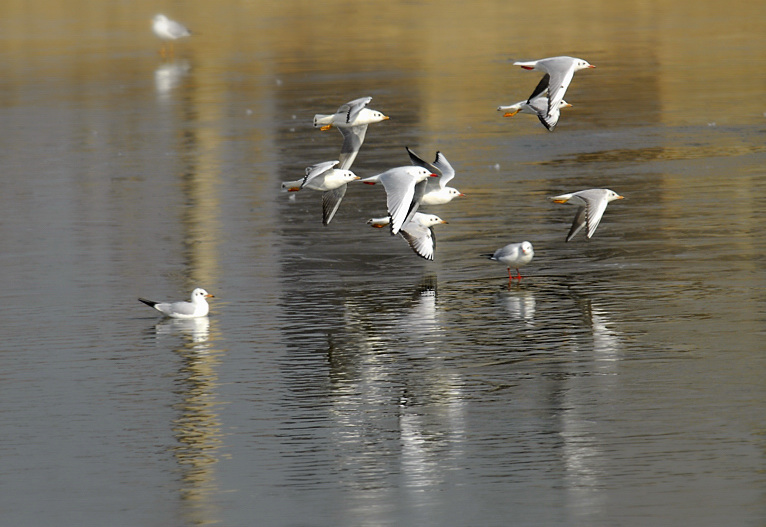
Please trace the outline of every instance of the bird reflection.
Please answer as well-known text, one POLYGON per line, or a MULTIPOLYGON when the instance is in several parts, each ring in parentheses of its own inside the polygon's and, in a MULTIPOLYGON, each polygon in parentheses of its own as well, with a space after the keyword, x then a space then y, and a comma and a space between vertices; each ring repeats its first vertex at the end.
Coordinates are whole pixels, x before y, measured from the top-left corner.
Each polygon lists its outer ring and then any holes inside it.
POLYGON ((616 371, 623 346, 621 333, 615 329, 607 310, 582 294, 573 294, 575 303, 591 332, 582 335, 582 341, 577 344, 576 351, 582 355, 582 360, 572 364, 578 374, 565 377, 559 391, 562 399, 558 406, 564 410, 559 412, 562 462, 565 469, 566 489, 571 498, 567 500, 574 516, 591 517, 604 506, 604 495, 602 490, 606 484, 601 477, 609 471, 610 455, 602 446, 603 429, 597 416, 601 414, 593 407, 593 401, 609 401, 614 399, 618 382, 616 371))
POLYGON ((497 294, 498 301, 513 318, 519 320, 523 321, 530 326, 534 325, 534 320, 536 304, 535 295, 531 291, 521 290, 510 290, 501 292, 497 294))
POLYGON ((188 518, 190 524, 204 524, 216 522, 219 514, 210 497, 218 493, 214 468, 219 458, 217 452, 221 445, 221 426, 218 411, 220 403, 217 396, 218 375, 217 368, 222 351, 214 347, 215 335, 207 316, 193 319, 166 319, 155 325, 156 336, 164 338, 178 338, 179 344, 173 348, 183 361, 178 371, 176 382, 180 399, 174 406, 177 413, 170 426, 178 443, 173 452, 182 472, 180 495, 187 509, 183 512, 188 518))
POLYGON ((210 321, 208 317, 200 317, 191 319, 184 319, 166 318, 162 320, 155 326, 156 335, 177 335, 188 336, 190 344, 194 345, 195 351, 205 351, 207 347, 202 345, 209 340, 209 333, 210 321))
MULTIPOLYGON (((442 340, 445 332, 440 311, 436 278, 428 275, 415 287, 408 304, 402 307, 401 302, 387 303, 354 295, 345 300, 344 330, 329 337, 332 387, 330 394, 331 414, 337 425, 331 428, 338 431, 335 441, 342 452, 342 470, 356 471, 358 477, 349 480, 364 482, 371 477, 395 477, 414 490, 433 488, 444 482, 453 466, 450 460, 461 459, 466 432, 466 405, 462 375, 455 371, 444 361, 442 340), (380 456, 381 451, 393 452, 394 456, 380 456)), ((409 499, 416 501, 422 497, 423 503, 414 504, 423 511, 432 505, 424 494, 412 493, 409 499)), ((369 497, 369 488, 361 484, 351 488, 369 497)))
POLYGON ((181 60, 162 64, 154 71, 155 89, 159 97, 167 97, 179 85, 183 78, 189 74, 191 67, 187 60, 181 60))

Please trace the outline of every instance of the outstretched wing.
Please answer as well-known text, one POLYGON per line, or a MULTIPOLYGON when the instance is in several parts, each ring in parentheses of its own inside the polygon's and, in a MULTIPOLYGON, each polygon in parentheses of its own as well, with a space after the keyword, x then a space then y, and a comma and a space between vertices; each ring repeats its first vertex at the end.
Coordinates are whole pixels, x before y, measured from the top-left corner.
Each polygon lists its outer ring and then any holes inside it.
POLYGON ((322 198, 323 212, 323 224, 328 226, 338 209, 347 189, 347 185, 343 184, 335 189, 323 192, 322 198))
POLYGON ((368 126, 367 124, 350 127, 337 127, 344 139, 339 158, 339 168, 348 170, 353 163, 363 143, 368 126))

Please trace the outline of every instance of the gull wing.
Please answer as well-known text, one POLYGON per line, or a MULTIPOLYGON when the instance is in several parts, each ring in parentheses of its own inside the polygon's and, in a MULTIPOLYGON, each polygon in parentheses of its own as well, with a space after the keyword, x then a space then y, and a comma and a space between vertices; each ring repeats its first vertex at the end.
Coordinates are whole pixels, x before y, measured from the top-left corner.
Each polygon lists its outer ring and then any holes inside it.
POLYGON ((560 110, 558 106, 549 110, 547 107, 545 109, 539 110, 535 107, 533 107, 537 112, 537 116, 542 124, 545 126, 548 131, 552 132, 556 126, 560 117, 560 110))
POLYGON ((339 169, 349 169, 354 161, 363 143, 368 126, 367 124, 350 127, 337 127, 344 139, 339 158, 339 169))
POLYGON ((428 260, 433 260, 435 252, 436 240, 433 229, 429 227, 423 227, 418 221, 411 221, 399 232, 408 243, 414 252, 420 256, 428 260))
MULTIPOLYGON (((399 171, 389 173, 388 178, 380 179, 385 188, 387 195, 387 209, 390 219, 390 228, 393 235, 397 234, 401 229, 409 220, 417 209, 419 202, 415 199, 416 193, 416 186, 411 176, 405 172, 399 171)), ((420 190, 420 195, 421 199, 424 192, 424 184, 420 190)))
POLYGON ((564 96, 573 77, 575 64, 572 61, 567 68, 555 69, 551 74, 548 91, 548 115, 551 115, 554 109, 558 109, 560 103, 564 96))
POLYGON ((535 99, 549 89, 550 79, 550 74, 546 73, 541 79, 528 99, 527 102, 529 105, 535 99))
POLYGON ((587 220, 587 214, 585 206, 579 206, 575 216, 569 232, 565 241, 567 242, 571 240, 586 224, 587 220))
POLYGON ((347 184, 343 184, 335 189, 323 192, 322 196, 323 216, 323 224, 328 226, 338 209, 347 189, 347 184))
POLYGON ((607 199, 604 197, 593 198, 595 197, 590 197, 583 198, 586 202, 586 219, 588 231, 587 234, 587 238, 591 238, 595 232, 600 222, 608 203, 607 199))
POLYGON ((345 122, 348 123, 353 122, 356 118, 361 110, 372 100, 372 97, 362 97, 341 105, 336 113, 345 114, 345 122))
POLYGON ((306 174, 302 183, 301 188, 302 188, 310 181, 320 176, 326 172, 334 168, 340 161, 328 161, 320 163, 310 166, 306 168, 306 174))
POLYGON ((444 188, 449 181, 454 178, 455 172, 453 168, 447 160, 445 156, 439 151, 437 151, 435 160, 432 165, 441 173, 441 177, 439 179, 440 188, 444 188))

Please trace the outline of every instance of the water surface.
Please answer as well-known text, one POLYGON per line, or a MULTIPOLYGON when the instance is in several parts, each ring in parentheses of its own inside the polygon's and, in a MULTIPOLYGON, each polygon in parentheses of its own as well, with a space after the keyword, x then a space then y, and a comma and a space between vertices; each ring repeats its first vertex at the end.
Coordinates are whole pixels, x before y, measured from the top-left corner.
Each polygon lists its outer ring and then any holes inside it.
POLYGON ((735 2, 722 17, 717 3, 553 2, 564 23, 553 32, 540 32, 539 17, 525 5, 490 1, 447 7, 436 2, 347 4, 174 2, 162 10, 192 27, 195 37, 177 44, 175 58, 162 59, 148 25, 157 5, 142 2, 6 3, 0 8, 2 191, 0 198, 1 275, 4 291, 0 425, 0 517, 6 525, 657 525, 763 525, 766 520, 764 415, 765 161, 766 13, 761 2, 735 2), (311 119, 363 94, 392 119, 371 127, 353 169, 363 178, 407 162, 406 144, 427 158, 440 149, 458 171, 454 183, 467 197, 431 210, 450 222, 438 227, 435 262, 418 259, 403 241, 364 223, 386 212, 383 189, 353 184, 331 226, 323 227, 318 193, 281 194, 280 181, 299 178, 306 166, 337 157, 341 135, 312 128, 311 119), (537 74, 511 67, 513 61, 562 54, 584 57, 598 68, 577 73, 566 97, 571 103, 553 134, 528 115, 504 120, 494 108, 523 99, 537 83, 537 74), (548 196, 601 186, 627 197, 610 204, 594 238, 563 242, 576 208, 549 202, 548 196), (196 321, 162 320, 135 298, 182 299, 197 285, 215 294, 210 316, 196 321), (531 240, 537 256, 510 287, 504 268, 479 256, 512 241, 531 240))

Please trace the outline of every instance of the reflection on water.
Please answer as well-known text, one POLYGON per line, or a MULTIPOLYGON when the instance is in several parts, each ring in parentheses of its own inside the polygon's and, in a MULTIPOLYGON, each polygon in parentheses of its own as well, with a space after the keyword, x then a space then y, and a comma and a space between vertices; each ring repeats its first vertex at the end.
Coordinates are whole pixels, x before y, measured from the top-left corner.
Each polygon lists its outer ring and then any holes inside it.
POLYGON ((154 75, 155 87, 158 97, 165 100, 169 99, 172 93, 189 73, 191 68, 189 61, 185 60, 179 60, 177 61, 160 64, 155 70, 154 75))
POLYGON ((4 189, 0 196, 4 312, 0 422, 5 433, 0 499, 4 524, 440 525, 603 525, 626 524, 762 525, 764 518, 763 364, 766 206, 763 92, 766 2, 728 4, 725 17, 715 2, 554 2, 545 7, 569 22, 553 32, 540 32, 539 11, 511 2, 437 4, 432 1, 377 3, 184 3, 182 20, 196 30, 174 61, 160 61, 147 21, 157 9, 145 1, 0 3, 0 52, 5 64, 0 103, 4 189), (312 115, 366 94, 392 119, 369 133, 353 168, 362 177, 408 162, 404 145, 419 151, 443 150, 455 166, 463 198, 433 211, 446 219, 435 262, 421 261, 397 238, 381 236, 364 225, 384 204, 383 192, 352 184, 332 225, 322 226, 316 196, 279 194, 279 181, 296 178, 307 165, 336 158, 341 138, 312 128, 312 115), (531 120, 501 119, 495 106, 527 95, 535 80, 510 66, 513 61, 567 53, 597 64, 593 74, 576 78, 565 97, 574 104, 553 134, 531 120), (594 238, 563 242, 571 211, 551 206, 545 197, 595 186, 612 188, 628 198, 606 216, 594 238), (217 295, 208 320, 147 322, 133 298, 146 291, 187 291, 199 285, 217 295), (477 256, 505 240, 532 240, 537 254, 523 281, 506 287, 507 275, 477 256), (327 28, 339 19, 346 25, 328 37, 327 28))
POLYGON ((223 352, 214 346, 215 332, 211 336, 210 321, 207 316, 188 320, 166 319, 155 325, 157 338, 175 337, 180 340, 180 346, 174 350, 183 360, 176 383, 177 393, 182 399, 173 406, 178 415, 172 424, 172 431, 179 445, 172 450, 181 470, 181 482, 180 497, 184 505, 184 517, 193 525, 204 525, 220 522, 220 513, 213 498, 220 492, 217 482, 215 467, 220 458, 219 450, 223 443, 219 410, 222 403, 217 393, 219 378, 217 371, 223 352))

